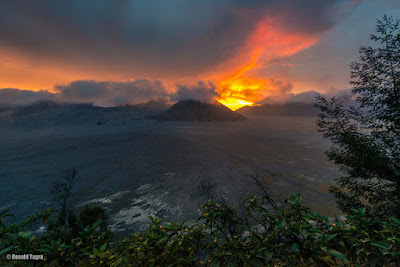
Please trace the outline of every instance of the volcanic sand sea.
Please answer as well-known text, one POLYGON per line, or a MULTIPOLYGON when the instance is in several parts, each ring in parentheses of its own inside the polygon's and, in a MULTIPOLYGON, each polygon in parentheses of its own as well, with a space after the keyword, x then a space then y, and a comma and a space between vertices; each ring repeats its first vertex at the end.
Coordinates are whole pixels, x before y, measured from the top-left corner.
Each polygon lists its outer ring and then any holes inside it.
POLYGON ((272 180, 267 171, 261 178, 275 188, 274 192, 277 198, 286 196, 289 192, 300 192, 303 198, 302 202, 313 210, 331 216, 338 213, 334 199, 328 192, 328 188, 341 173, 336 166, 328 162, 324 153, 331 144, 316 132, 315 117, 252 117, 240 122, 197 123, 193 122, 170 122, 160 123, 149 120, 132 121, 127 124, 108 124, 102 125, 90 124, 65 127, 61 126, 31 127, 27 129, 19 127, 0 127, 0 209, 10 208, 17 221, 51 206, 56 207, 50 192, 54 181, 58 179, 64 170, 74 168, 79 172, 80 179, 75 189, 71 204, 77 208, 87 203, 103 205, 110 213, 112 230, 124 232, 142 231, 147 226, 149 215, 159 216, 166 221, 180 220, 188 217, 193 220, 200 212, 201 204, 207 200, 199 194, 198 185, 203 178, 216 184, 216 197, 225 199, 234 205, 246 193, 260 194, 259 190, 249 176, 257 166, 275 173, 276 179, 272 180))

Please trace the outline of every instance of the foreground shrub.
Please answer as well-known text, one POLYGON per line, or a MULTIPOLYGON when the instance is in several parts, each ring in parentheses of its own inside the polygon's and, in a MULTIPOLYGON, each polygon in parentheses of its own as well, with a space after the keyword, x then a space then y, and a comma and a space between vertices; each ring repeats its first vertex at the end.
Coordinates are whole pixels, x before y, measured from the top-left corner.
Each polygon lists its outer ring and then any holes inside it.
MULTIPOLYGON (((348 266, 357 265, 400 265, 400 220, 393 218, 383 222, 368 216, 365 209, 353 210, 344 221, 330 221, 328 217, 312 213, 305 207, 301 206, 299 195, 289 197, 283 204, 272 211, 264 205, 265 199, 249 195, 243 199, 243 209, 240 211, 224 203, 217 203, 210 200, 204 205, 202 214, 195 225, 188 225, 184 222, 164 224, 156 218, 150 217, 151 224, 145 232, 133 234, 117 243, 112 242, 108 231, 103 229, 101 219, 85 228, 68 244, 61 239, 44 242, 42 237, 36 237, 23 231, 23 225, 8 227, 1 220, 0 264, 8 263, 3 256, 8 253, 29 253, 46 255, 46 264, 58 265, 117 266, 250 266, 286 265, 307 266, 317 265, 321 266, 336 265, 348 266), (16 236, 16 238, 3 238, 6 236, 16 236)), ((45 218, 41 215, 37 218, 45 218)))

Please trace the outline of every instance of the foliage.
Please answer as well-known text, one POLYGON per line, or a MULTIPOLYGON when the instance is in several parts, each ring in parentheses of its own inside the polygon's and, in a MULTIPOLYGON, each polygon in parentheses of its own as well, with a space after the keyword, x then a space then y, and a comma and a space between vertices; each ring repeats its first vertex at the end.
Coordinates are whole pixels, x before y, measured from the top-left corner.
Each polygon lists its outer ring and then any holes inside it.
MULTIPOLYGON (((3 266, 8 262, 5 258, 5 254, 28 254, 45 255, 46 263, 52 266, 61 266, 74 264, 78 265, 82 258, 92 258, 95 252, 99 253, 104 246, 111 243, 112 236, 107 226, 107 221, 97 220, 86 226, 86 222, 82 222, 74 215, 76 228, 67 228, 62 225, 57 217, 55 220, 52 215, 53 210, 49 209, 37 215, 30 217, 25 221, 21 223, 7 225, 5 218, 11 216, 8 209, 0 213, 0 265, 3 266), (42 236, 34 235, 29 229, 33 223, 40 221, 47 223, 47 230, 42 236)), ((82 217, 87 216, 87 210, 95 218, 108 218, 108 216, 103 208, 94 206, 88 206, 81 210, 82 217)), ((12 261, 11 263, 18 265, 24 262, 12 261)))
MULTIPOLYGON (((41 244, 38 238, 29 231, 21 231, 25 228, 29 227, 34 223, 38 221, 42 221, 47 222, 51 218, 51 214, 53 210, 48 209, 39 214, 31 216, 24 221, 20 223, 7 225, 4 218, 14 216, 9 213, 9 209, 0 212, 0 256, 4 259, 4 255, 11 252, 15 254, 23 254, 27 251, 33 251, 39 248, 41 244)), ((1 264, 1 258, 0 259, 1 264)))
POLYGON ((346 175, 338 180, 338 186, 331 188, 331 192, 335 195, 338 200, 339 208, 348 213, 355 209, 365 207, 368 214, 382 218, 400 217, 400 39, 399 20, 384 16, 382 20, 378 20, 377 24, 376 35, 371 35, 371 39, 377 43, 378 47, 360 47, 359 61, 351 64, 351 83, 354 87, 352 93, 357 105, 346 109, 338 99, 333 98, 329 101, 321 95, 317 96, 317 106, 322 111, 317 122, 320 132, 324 132, 324 137, 331 139, 333 146, 327 154, 330 160, 341 167, 346 175))
POLYGON ((90 205, 85 205, 81 210, 79 214, 79 220, 82 225, 91 225, 95 223, 96 221, 101 220, 102 222, 100 226, 102 230, 107 230, 108 221, 109 217, 107 213, 104 208, 98 206, 90 205))
MULTIPOLYGON (((250 266, 294 265, 298 266, 361 265, 379 265, 400 264, 400 220, 396 219, 380 221, 367 216, 364 208, 353 210, 344 222, 332 222, 327 217, 312 213, 302 206, 298 195, 293 195, 273 211, 266 209, 267 199, 249 195, 242 200, 243 206, 243 213, 224 203, 219 203, 209 200, 203 207, 203 211, 196 224, 188 225, 184 222, 163 224, 159 219, 150 217, 151 224, 145 232, 133 234, 116 243, 112 242, 107 231, 102 231, 101 220, 85 227, 68 243, 61 239, 46 240, 23 229, 33 219, 45 219, 49 217, 49 210, 21 224, 8 226, 1 220, 0 266, 11 262, 5 260, 4 255, 9 253, 20 254, 28 253, 45 255, 47 264, 53 266, 75 265, 80 266, 250 266)), ((0 219, 9 215, 7 211, 1 213, 0 219)), ((22 263, 13 260, 12 264, 22 263)))

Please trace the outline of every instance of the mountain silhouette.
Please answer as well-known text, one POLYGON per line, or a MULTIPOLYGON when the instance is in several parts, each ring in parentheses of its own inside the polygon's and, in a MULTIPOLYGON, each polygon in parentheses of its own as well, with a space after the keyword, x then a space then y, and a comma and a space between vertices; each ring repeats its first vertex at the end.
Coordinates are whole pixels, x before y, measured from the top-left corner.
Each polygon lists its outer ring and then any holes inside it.
POLYGON ((160 121, 198 121, 211 122, 234 121, 241 121, 245 119, 244 116, 233 111, 218 102, 212 104, 198 101, 194 100, 185 100, 177 103, 169 109, 155 116, 149 117, 151 119, 156 119, 160 121))

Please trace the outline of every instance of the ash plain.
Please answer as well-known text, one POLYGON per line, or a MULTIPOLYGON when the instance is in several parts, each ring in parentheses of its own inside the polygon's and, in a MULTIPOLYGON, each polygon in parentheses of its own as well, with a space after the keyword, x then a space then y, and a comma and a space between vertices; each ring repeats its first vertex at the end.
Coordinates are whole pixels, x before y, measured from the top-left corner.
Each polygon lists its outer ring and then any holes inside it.
POLYGON ((278 198, 286 196, 291 192, 300 192, 303 204, 315 211, 330 216, 340 214, 333 198, 327 191, 341 173, 337 167, 328 161, 324 153, 330 146, 330 142, 322 138, 321 134, 316 132, 315 117, 261 116, 248 116, 244 122, 159 122, 145 119, 140 115, 132 117, 116 115, 107 119, 107 123, 97 126, 98 117, 103 115, 96 114, 73 123, 55 123, 48 119, 50 112, 0 124, 0 209, 11 208, 15 220, 19 220, 50 207, 58 208, 50 193, 54 182, 58 180, 63 170, 75 168, 81 178, 74 189, 71 204, 77 211, 83 204, 95 204, 105 207, 109 213, 111 230, 121 234, 144 230, 149 223, 148 216, 158 216, 164 221, 175 221, 187 218, 192 222, 200 214, 202 205, 207 199, 199 193, 198 187, 203 179, 215 184, 215 197, 235 205, 246 193, 261 194, 260 190, 249 177, 256 166, 269 171, 260 176, 266 185, 274 188, 274 195, 278 198), (275 179, 271 179, 269 172, 275 172, 275 179))

